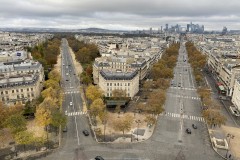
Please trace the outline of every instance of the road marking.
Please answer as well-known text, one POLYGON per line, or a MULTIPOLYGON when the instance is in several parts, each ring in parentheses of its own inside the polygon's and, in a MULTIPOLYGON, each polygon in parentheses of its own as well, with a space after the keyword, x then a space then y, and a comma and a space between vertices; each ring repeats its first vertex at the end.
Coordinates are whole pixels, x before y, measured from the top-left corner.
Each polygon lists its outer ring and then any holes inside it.
POLYGON ((173 86, 169 88, 176 89, 189 90, 196 91, 198 89, 194 88, 187 88, 175 87, 174 88, 173 86))
POLYGON ((65 91, 64 94, 79 93, 81 92, 79 91, 65 91))
POLYGON ((179 118, 191 120, 203 122, 205 122, 204 118, 202 117, 190 115, 184 115, 180 116, 182 115, 178 113, 166 112, 164 113, 166 114, 160 114, 160 116, 164 116, 176 118, 179 118))
POLYGON ((86 115, 88 113, 86 112, 81 111, 79 112, 71 112, 67 113, 67 116, 73 116, 82 115, 86 115))

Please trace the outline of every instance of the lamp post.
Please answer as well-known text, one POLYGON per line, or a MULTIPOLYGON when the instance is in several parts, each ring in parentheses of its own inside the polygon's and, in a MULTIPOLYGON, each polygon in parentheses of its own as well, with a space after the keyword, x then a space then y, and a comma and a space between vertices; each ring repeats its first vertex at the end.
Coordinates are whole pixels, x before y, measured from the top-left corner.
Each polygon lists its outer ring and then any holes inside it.
POLYGON ((142 122, 139 120, 134 121, 137 123, 137 142, 138 140, 138 134, 139 124, 142 122))
POLYGON ((133 137, 133 130, 131 133, 131 142, 134 140, 132 139, 133 137))
POLYGON ((235 136, 229 133, 227 134, 228 146, 227 152, 225 158, 228 158, 228 154, 230 145, 230 141, 232 138, 233 140, 235 136))

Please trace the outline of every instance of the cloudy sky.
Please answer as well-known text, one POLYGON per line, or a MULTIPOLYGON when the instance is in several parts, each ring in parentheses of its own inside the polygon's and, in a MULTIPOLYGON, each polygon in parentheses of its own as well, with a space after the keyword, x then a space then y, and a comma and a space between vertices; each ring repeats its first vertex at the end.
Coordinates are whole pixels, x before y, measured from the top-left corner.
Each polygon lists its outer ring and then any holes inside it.
POLYGON ((207 30, 221 30, 225 25, 229 30, 234 29, 240 29, 240 0, 159 0, 0 0, 0 28, 5 27, 38 27, 45 28, 49 27, 54 28, 60 28, 73 29, 94 27, 110 29, 121 29, 125 30, 146 29, 152 28, 155 29, 159 28, 167 23, 171 26, 177 24, 184 26, 192 21, 194 23, 203 24, 207 30))

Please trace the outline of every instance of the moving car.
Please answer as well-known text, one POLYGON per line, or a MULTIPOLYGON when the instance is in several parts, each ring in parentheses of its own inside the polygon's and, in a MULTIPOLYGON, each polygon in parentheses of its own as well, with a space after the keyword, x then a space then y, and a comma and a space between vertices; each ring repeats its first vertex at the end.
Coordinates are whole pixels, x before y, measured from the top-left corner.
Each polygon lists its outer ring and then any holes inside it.
POLYGON ((192 124, 192 127, 195 129, 197 129, 197 126, 194 124, 192 124))
POLYGON ((100 156, 96 156, 95 159, 96 160, 105 160, 100 156))
POLYGON ((189 128, 187 128, 186 131, 187 134, 191 134, 191 129, 189 128))
POLYGON ((70 101, 70 105, 73 105, 72 101, 71 103, 70 101))
POLYGON ((90 135, 88 134, 90 133, 86 130, 83 130, 83 134, 86 136, 90 135))

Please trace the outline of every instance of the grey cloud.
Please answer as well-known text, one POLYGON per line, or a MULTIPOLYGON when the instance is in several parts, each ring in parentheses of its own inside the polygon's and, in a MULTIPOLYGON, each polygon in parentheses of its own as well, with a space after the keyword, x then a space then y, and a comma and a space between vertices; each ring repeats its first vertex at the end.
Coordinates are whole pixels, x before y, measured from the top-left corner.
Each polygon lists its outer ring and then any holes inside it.
POLYGON ((128 28, 158 27, 165 23, 178 23, 185 24, 190 21, 208 24, 210 22, 220 24, 217 22, 226 22, 226 24, 230 24, 236 27, 239 20, 240 14, 239 10, 240 6, 240 2, 237 0, 224 1, 226 0, 203 0, 199 1, 187 0, 143 0, 114 0, 116 1, 108 0, 34 0, 1 0, 0 11, 0 19, 7 23, 2 24, 0 26, 4 26, 9 24, 14 25, 21 25, 25 24, 27 26, 47 27, 45 26, 58 27, 63 26, 71 28, 85 26, 100 26, 128 28))

